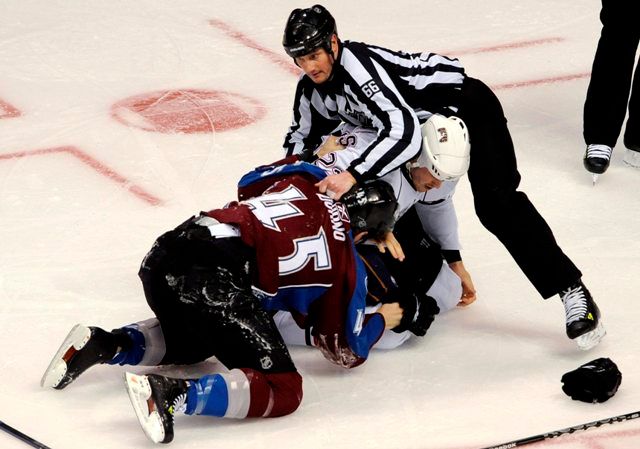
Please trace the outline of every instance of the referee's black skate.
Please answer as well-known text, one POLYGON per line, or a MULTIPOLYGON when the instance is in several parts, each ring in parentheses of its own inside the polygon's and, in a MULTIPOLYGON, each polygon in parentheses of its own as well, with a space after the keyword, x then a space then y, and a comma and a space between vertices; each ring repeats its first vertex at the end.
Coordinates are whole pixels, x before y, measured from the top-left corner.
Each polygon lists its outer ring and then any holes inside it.
POLYGON ((127 372, 125 376, 126 388, 135 412, 141 426, 146 435, 155 443, 169 443, 173 440, 174 434, 173 428, 174 424, 174 417, 176 413, 184 413, 186 407, 187 393, 190 382, 180 379, 176 379, 158 375, 137 375, 127 372))
POLYGON ((590 293, 581 281, 571 287, 561 292, 561 298, 564 305, 566 318, 566 331, 567 335, 570 339, 575 340, 579 348, 583 350, 594 348, 606 334, 606 332, 601 322, 601 315, 598 307, 590 293))
POLYGON ((119 347, 115 336, 111 333, 96 327, 89 327, 78 323, 70 331, 50 363, 41 380, 41 386, 59 389, 64 388, 90 367, 110 360, 114 357, 119 347))

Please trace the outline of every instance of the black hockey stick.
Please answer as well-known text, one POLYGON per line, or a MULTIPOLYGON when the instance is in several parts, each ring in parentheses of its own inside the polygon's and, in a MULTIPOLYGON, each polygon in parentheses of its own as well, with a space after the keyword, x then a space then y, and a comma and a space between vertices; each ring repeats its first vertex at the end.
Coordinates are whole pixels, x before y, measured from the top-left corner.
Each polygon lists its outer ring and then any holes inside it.
POLYGON ((560 437, 560 436, 595 427, 599 427, 605 424, 610 424, 635 419, 640 417, 640 411, 625 414, 587 423, 574 426, 567 428, 516 440, 494 446, 487 447, 482 449, 509 449, 549 439, 560 437))
POLYGON ((8 425, 2 421, 0 421, 0 429, 1 429, 9 434, 31 446, 37 449, 50 449, 49 447, 28 436, 14 428, 8 425))

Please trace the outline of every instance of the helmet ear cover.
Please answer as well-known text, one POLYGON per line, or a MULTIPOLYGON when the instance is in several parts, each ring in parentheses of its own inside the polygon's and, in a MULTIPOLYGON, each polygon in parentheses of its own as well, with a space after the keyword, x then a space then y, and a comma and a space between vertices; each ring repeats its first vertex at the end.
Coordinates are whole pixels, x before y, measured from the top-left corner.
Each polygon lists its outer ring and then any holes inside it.
POLYGON ((335 20, 326 8, 321 5, 315 5, 310 8, 293 10, 288 19, 285 28, 282 43, 286 53, 294 59, 308 54, 319 48, 323 48, 330 54, 332 53, 331 44, 332 35, 337 34, 337 29, 335 20))
POLYGON ((354 233, 367 232, 368 236, 372 238, 381 238, 386 233, 392 230, 395 223, 395 213, 397 206, 397 200, 395 194, 391 185, 384 181, 377 179, 368 181, 354 187, 342 196, 341 201, 346 207, 349 214, 352 229, 354 233))

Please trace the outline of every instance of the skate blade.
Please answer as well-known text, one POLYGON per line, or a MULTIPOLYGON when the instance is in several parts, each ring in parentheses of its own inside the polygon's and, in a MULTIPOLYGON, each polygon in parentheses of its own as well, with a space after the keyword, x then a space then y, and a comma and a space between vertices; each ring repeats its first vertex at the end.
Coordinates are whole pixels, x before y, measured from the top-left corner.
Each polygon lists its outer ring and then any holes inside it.
POLYGON ((75 352, 83 348, 89 340, 91 336, 91 331, 88 327, 81 324, 76 324, 71 330, 52 359, 41 380, 41 387, 48 388, 55 388, 60 384, 67 372, 67 363, 65 359, 75 352))
POLYGON ((595 329, 580 336, 575 339, 577 345, 580 350, 587 351, 599 344, 606 334, 606 331, 601 321, 600 321, 595 329))
POLYGON ((599 176, 598 174, 592 174, 592 180, 593 186, 595 186, 599 176))
POLYGON ((141 375, 137 375, 127 372, 125 374, 125 383, 129 397, 139 422, 144 432, 150 440, 156 443, 162 443, 165 437, 165 431, 159 414, 156 409, 156 405, 151 397, 152 391, 147 376, 141 375))

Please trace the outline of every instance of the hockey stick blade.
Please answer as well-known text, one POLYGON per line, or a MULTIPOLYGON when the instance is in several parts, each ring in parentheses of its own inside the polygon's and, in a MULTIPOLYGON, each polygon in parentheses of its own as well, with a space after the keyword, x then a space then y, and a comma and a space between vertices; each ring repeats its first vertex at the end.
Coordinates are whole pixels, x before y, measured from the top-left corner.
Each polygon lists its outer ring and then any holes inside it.
POLYGON ((522 446, 533 443, 562 436, 562 435, 571 434, 578 431, 587 430, 591 428, 598 427, 607 424, 611 424, 635 419, 640 417, 640 411, 625 414, 587 423, 574 426, 559 430, 515 440, 497 445, 483 448, 484 449, 509 449, 522 446))
POLYGON ((2 421, 0 421, 0 429, 1 429, 16 438, 33 447, 37 449, 52 449, 47 446, 30 437, 14 428, 10 426, 2 421))

